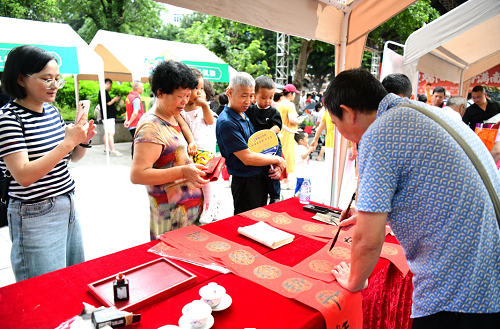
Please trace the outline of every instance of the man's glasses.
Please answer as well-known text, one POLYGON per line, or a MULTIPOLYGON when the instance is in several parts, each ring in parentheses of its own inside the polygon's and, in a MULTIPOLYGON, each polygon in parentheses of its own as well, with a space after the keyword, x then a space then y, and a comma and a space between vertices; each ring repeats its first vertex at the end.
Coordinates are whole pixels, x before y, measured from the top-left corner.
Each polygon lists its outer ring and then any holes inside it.
POLYGON ((28 77, 32 77, 41 81, 44 82, 44 85, 46 89, 51 89, 55 86, 54 85, 59 89, 63 88, 66 82, 66 80, 62 79, 58 80, 50 79, 46 79, 38 78, 34 76, 27 74, 28 77))

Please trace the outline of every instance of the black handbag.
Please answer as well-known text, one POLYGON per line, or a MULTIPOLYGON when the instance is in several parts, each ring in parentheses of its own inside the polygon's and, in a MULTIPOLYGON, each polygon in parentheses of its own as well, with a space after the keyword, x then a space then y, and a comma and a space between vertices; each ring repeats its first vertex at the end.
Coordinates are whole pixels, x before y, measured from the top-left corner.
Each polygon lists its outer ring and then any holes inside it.
MULTIPOLYGON (((0 228, 8 225, 7 211, 9 200, 8 190, 9 190, 10 183, 12 180, 12 175, 7 169, 4 173, 0 171, 0 188, 2 189, 1 193, 0 202, 0 228)), ((25 130, 24 125, 18 114, 13 111, 11 111, 15 116, 17 121, 20 123, 23 135, 25 134, 25 130)), ((2 110, 5 111, 9 109, 2 110)))

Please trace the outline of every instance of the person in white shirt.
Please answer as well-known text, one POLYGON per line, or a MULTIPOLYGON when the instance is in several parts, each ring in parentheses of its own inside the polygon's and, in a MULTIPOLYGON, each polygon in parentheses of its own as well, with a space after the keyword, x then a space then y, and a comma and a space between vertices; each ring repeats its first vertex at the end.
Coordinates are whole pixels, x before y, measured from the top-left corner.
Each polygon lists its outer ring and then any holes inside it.
POLYGON ((443 107, 443 110, 447 111, 450 115, 459 120, 462 120, 462 118, 464 114, 467 107, 467 99, 461 96, 454 96, 449 98, 445 107, 443 107))
POLYGON ((305 131, 300 131, 295 134, 294 138, 298 145, 295 151, 295 170, 296 178, 295 196, 299 192, 302 184, 305 178, 309 176, 307 168, 309 163, 309 156, 316 148, 308 145, 308 135, 305 131))
POLYGON ((302 91, 301 94, 299 102, 299 108, 302 108, 306 106, 306 97, 307 99, 305 91, 302 91))
MULTIPOLYGON (((193 149, 189 150, 194 153, 193 159, 195 163, 205 165, 209 160, 215 156, 216 150, 216 145, 215 124, 217 115, 210 110, 205 91, 205 82, 211 85, 209 81, 204 79, 202 73, 198 69, 190 68, 198 78, 198 86, 191 91, 190 99, 179 116, 175 116, 178 122, 185 121, 189 127, 193 136, 195 145, 191 145, 187 148, 196 148, 196 153, 193 149)), ((200 222, 204 224, 212 222, 216 215, 219 201, 215 194, 215 184, 209 183, 202 187, 204 199, 203 211, 200 218, 200 222)))

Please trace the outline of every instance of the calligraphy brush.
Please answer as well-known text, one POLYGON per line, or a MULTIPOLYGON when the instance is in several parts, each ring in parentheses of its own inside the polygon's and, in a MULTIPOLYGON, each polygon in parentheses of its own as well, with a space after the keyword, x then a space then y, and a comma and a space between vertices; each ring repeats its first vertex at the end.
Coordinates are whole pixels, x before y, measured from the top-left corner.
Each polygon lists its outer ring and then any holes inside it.
MULTIPOLYGON (((332 250, 338 238, 339 234, 341 230, 341 229, 340 225, 339 228, 333 240, 333 242, 329 250, 330 251, 332 250)), ((354 193, 348 206, 345 213, 346 215, 347 216, 350 210, 352 203, 355 199, 356 194, 357 190, 354 193)))

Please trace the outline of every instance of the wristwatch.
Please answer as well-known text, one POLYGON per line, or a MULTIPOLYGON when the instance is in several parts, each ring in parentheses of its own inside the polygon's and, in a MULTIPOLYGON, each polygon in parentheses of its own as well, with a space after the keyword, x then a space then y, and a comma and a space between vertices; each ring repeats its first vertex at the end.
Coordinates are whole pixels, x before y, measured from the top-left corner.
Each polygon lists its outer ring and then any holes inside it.
POLYGON ((87 143, 89 144, 83 144, 81 143, 78 145, 84 148, 88 148, 86 149, 91 148, 92 148, 91 143, 92 141, 91 140, 87 143))

